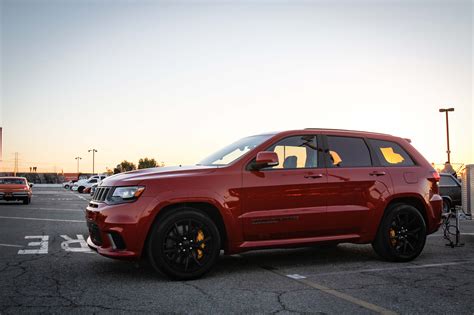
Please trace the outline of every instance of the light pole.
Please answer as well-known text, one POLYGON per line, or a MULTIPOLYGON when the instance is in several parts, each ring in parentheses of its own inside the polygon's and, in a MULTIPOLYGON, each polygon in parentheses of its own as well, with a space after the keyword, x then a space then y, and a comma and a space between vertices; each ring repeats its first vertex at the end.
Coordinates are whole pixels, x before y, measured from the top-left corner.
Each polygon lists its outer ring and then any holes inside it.
POLYGON ((79 162, 82 158, 78 156, 74 158, 77 160, 77 173, 79 173, 79 162))
POLYGON ((450 163, 450 155, 451 151, 450 151, 449 132, 449 124, 448 113, 454 111, 454 108, 442 108, 438 110, 440 111, 438 112, 445 112, 446 118, 446 125, 447 143, 447 162, 450 163))
POLYGON ((88 152, 92 152, 93 154, 93 172, 91 173, 95 174, 95 153, 98 152, 96 149, 91 149, 89 150, 88 151, 88 152))

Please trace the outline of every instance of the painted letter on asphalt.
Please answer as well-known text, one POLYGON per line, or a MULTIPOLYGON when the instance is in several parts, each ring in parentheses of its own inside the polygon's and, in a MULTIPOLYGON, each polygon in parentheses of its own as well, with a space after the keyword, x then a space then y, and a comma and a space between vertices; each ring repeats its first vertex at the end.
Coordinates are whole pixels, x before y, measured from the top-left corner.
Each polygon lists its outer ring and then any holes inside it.
POLYGON ((37 242, 29 242, 27 246, 39 246, 39 249, 23 249, 18 251, 18 254, 47 254, 48 252, 48 246, 49 236, 47 235, 44 235, 40 236, 25 236, 25 239, 41 239, 41 241, 37 242))
POLYGON ((78 234, 76 239, 70 238, 69 236, 65 235, 59 235, 66 240, 61 243, 61 247, 66 251, 75 252, 91 252, 85 240, 84 239, 83 235, 78 234), (80 247, 70 247, 70 245, 75 243, 79 243, 80 247))

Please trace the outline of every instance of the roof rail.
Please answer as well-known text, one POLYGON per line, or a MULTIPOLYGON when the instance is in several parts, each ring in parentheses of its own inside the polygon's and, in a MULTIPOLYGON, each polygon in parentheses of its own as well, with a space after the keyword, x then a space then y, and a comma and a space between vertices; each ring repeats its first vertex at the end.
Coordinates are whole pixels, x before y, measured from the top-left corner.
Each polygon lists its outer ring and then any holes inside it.
POLYGON ((321 130, 338 131, 344 131, 351 132, 362 133, 366 133, 382 135, 390 135, 388 134, 381 133, 375 132, 366 131, 358 130, 340 129, 334 128, 305 128, 305 130, 321 130))

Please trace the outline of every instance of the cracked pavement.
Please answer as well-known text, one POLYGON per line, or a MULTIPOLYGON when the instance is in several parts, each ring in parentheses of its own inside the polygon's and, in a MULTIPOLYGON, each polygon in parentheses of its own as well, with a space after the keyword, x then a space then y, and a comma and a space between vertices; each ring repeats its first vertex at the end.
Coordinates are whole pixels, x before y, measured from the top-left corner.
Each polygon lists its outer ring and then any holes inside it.
POLYGON ((474 221, 462 221, 463 232, 472 234, 462 236, 465 247, 448 248, 439 233, 429 237, 424 251, 418 259, 409 263, 397 264, 380 261, 369 245, 342 244, 335 248, 315 247, 292 249, 255 251, 237 255, 221 257, 213 272, 202 279, 184 282, 170 281, 158 274, 145 262, 114 261, 91 252, 68 252, 61 248, 61 234, 76 238, 77 233, 87 237, 86 223, 11 219, 11 217, 36 218, 63 220, 84 220, 82 211, 88 202, 67 190, 34 188, 33 202, 29 205, 0 203, 0 237, 0 314, 38 313, 248 313, 290 314, 295 313, 348 314, 368 314, 374 311, 317 289, 285 275, 301 275, 308 281, 337 291, 397 313, 442 314, 474 314, 474 221), (48 254, 19 255, 17 250, 33 248, 26 245, 34 240, 24 239, 28 236, 49 235, 48 254))

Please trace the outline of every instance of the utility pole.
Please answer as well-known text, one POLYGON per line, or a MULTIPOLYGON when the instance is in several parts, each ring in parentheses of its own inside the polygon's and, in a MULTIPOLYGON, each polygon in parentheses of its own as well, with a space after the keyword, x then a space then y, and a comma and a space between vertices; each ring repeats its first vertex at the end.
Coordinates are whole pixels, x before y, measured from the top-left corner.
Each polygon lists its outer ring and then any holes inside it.
POLYGON ((78 156, 74 158, 77 160, 77 173, 79 173, 79 162, 82 158, 78 156))
POLYGON ((98 152, 96 149, 91 149, 87 151, 90 152, 92 151, 93 155, 93 168, 92 173, 95 174, 95 153, 98 152))
POLYGON ((15 155, 14 160, 14 175, 15 177, 18 171, 18 152, 15 152, 14 155, 15 155))
POLYGON ((450 155, 451 151, 450 151, 449 132, 449 122, 448 113, 454 111, 454 108, 442 108, 438 110, 440 111, 438 112, 445 112, 446 120, 446 126, 447 144, 447 162, 450 163, 450 155))

